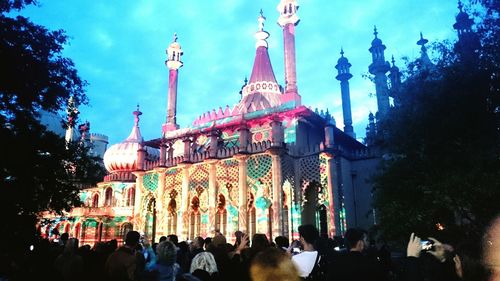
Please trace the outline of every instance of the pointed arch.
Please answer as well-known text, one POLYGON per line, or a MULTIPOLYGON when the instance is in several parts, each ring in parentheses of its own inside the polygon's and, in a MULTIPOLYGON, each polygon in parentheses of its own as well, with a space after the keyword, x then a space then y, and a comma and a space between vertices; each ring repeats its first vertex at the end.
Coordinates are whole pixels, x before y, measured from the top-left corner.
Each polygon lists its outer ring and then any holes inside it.
POLYGON ((96 208, 99 207, 99 195, 98 193, 94 193, 92 197, 92 201, 91 206, 92 208, 96 208))
POLYGON ((108 207, 112 206, 113 198, 113 189, 111 187, 107 187, 105 191, 105 199, 104 206, 108 207))

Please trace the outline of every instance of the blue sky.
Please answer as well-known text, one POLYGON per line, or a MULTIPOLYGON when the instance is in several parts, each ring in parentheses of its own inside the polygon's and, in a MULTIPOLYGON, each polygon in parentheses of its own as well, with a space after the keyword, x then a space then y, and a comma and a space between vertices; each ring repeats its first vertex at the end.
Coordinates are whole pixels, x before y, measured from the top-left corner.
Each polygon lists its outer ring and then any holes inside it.
MULTIPOLYGON (((171 42, 173 33, 177 31, 184 54, 184 67, 179 71, 177 122, 183 127, 190 125, 197 116, 220 106, 233 105, 239 101, 239 92, 245 76, 250 76, 255 52, 253 33, 257 31, 258 12, 262 8, 267 19, 265 29, 272 35, 269 39, 269 52, 278 83, 284 85, 282 31, 276 22, 278 15, 276 8, 279 0, 219 0, 215 1, 189 0, 109 0, 105 1, 85 0, 40 0, 40 6, 27 8, 20 13, 51 29, 64 29, 71 38, 63 54, 73 59, 81 77, 89 82, 87 90, 91 105, 80 107, 81 119, 91 121, 91 132, 109 135, 110 145, 125 140, 133 124, 132 112, 139 103, 142 113, 140 127, 145 140, 160 137, 162 124, 166 118, 168 70, 164 64, 166 57, 165 50, 171 42)), ((417 44, 420 30, 430 42, 447 39, 456 40, 456 34, 452 27, 458 10, 456 0, 353 0, 349 1, 317 0, 298 0, 300 7, 298 14, 301 20, 296 29, 297 77, 303 105, 328 110, 335 116, 338 128, 343 128, 340 88, 335 67, 341 46, 352 65, 351 98, 354 127, 358 137, 364 137, 369 111, 376 112, 376 98, 369 95, 374 92, 374 85, 362 75, 367 73, 371 58, 368 48, 373 37, 373 25, 377 24, 379 36, 387 47, 386 60, 394 55, 399 66, 403 64, 400 57, 416 58, 420 53, 417 44)))

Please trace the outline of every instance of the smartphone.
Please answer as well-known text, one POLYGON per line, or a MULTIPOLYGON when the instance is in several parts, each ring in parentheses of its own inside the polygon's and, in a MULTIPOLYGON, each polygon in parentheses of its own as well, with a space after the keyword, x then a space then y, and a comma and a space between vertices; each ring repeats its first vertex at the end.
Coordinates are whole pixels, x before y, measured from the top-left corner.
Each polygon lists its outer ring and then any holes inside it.
POLYGON ((422 240, 421 243, 422 250, 426 251, 431 250, 433 245, 433 241, 427 240, 422 240))
POLYGON ((296 253, 300 253, 301 252, 300 248, 298 248, 294 247, 292 250, 292 252, 296 254, 296 253))

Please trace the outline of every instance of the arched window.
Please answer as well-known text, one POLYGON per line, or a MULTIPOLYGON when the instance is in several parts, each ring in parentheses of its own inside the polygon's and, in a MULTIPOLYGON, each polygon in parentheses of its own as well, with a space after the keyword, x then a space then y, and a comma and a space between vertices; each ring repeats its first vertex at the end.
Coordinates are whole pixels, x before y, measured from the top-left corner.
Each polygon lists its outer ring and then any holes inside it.
POLYGON ((78 239, 80 239, 81 227, 81 223, 77 223, 74 229, 74 237, 78 239))
POLYGON ((105 206, 109 207, 110 206, 112 205, 112 199, 113 191, 111 187, 108 187, 105 192, 105 206))
POLYGON ((99 197, 98 193, 95 193, 92 198, 92 203, 91 207, 96 208, 99 206, 99 197))
POLYGON ((199 212, 199 208, 200 204, 199 198, 195 196, 191 201, 191 205, 190 228, 189 238, 192 239, 197 236, 200 232, 201 216, 199 212))
POLYGON ((65 225, 64 232, 64 233, 68 233, 69 235, 70 229, 70 223, 68 223, 65 225))
POLYGON ((224 196, 225 195, 219 194, 216 216, 215 220, 216 222, 216 227, 222 234, 227 235, 227 219, 226 200, 224 196))
POLYGON ((135 201, 135 188, 133 187, 129 189, 128 190, 127 195, 126 206, 133 206, 135 201))

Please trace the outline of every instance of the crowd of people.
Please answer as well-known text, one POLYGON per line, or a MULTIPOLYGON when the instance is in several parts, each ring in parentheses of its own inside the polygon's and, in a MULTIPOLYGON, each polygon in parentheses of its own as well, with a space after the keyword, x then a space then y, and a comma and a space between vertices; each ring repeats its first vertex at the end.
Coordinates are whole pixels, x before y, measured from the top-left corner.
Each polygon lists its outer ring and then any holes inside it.
POLYGON ((92 249, 89 245, 79 246, 77 238, 69 238, 67 234, 62 234, 58 242, 46 240, 31 248, 29 257, 18 263, 3 264, 0 270, 0 280, 34 280, 39 278, 56 281, 65 280, 155 281, 160 280, 215 281, 219 280, 258 281, 284 280, 289 281, 310 280, 315 281, 338 280, 392 280, 413 281, 436 280, 500 280, 500 217, 498 217, 485 234, 481 251, 482 257, 473 255, 470 249, 451 246, 433 238, 424 241, 419 237, 412 233, 408 242, 406 255, 398 259, 393 258, 387 244, 378 247, 369 241, 368 233, 361 229, 349 229, 342 239, 331 239, 320 237, 317 229, 312 225, 301 225, 298 230, 300 239, 290 243, 287 237, 279 236, 270 242, 265 234, 255 234, 251 239, 245 234, 239 231, 234 233, 236 242, 232 244, 227 243, 226 238, 217 231, 213 237, 197 237, 191 241, 178 241, 177 235, 162 236, 157 243, 149 243, 139 232, 131 231, 126 234, 124 245, 119 246, 116 240, 96 243, 92 249))

